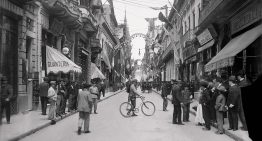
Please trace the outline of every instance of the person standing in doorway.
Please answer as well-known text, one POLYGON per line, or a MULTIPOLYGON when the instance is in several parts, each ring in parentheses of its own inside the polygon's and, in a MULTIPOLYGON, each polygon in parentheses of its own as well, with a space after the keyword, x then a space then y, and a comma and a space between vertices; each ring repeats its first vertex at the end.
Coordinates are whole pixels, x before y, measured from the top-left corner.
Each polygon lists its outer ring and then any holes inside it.
MULTIPOLYGON (((242 130, 247 131, 248 129, 247 130, 247 125, 246 123, 244 111, 242 101, 242 92, 241 93, 239 101, 239 117, 241 122, 243 126, 239 128, 242 130)), ((248 86, 252 84, 245 78, 245 74, 242 72, 244 71, 240 71, 237 76, 239 82, 239 86, 241 90, 242 91, 242 87, 243 88, 248 86)))
POLYGON ((56 83, 55 81, 51 81, 50 84, 51 85, 49 89, 48 90, 48 96, 50 104, 49 112, 48 117, 49 120, 51 120, 51 124, 55 124, 56 123, 55 118, 56 120, 56 107, 57 95, 58 97, 56 89, 56 83))
POLYGON ((13 89, 11 85, 9 83, 8 85, 8 80, 4 75, 1 79, 1 91, 0 96, 1 100, 0 117, 1 117, 0 122, 0 126, 2 123, 2 119, 3 111, 5 110, 6 117, 7 123, 8 124, 10 124, 11 109, 10 104, 10 100, 12 99, 13 95, 13 89))
POLYGON ((89 89, 91 85, 87 84, 84 84, 83 87, 82 91, 79 92, 77 100, 78 102, 78 107, 77 109, 79 113, 78 130, 78 135, 82 134, 81 133, 82 124, 84 124, 84 133, 90 133, 89 126, 90 120, 90 116, 92 104, 92 97, 90 92, 89 89))
POLYGON ((181 92, 181 83, 183 82, 177 82, 176 80, 172 79, 171 81, 173 85, 172 88, 172 103, 174 106, 173 116, 173 120, 172 122, 173 124, 184 125, 182 122, 181 118, 182 113, 181 109, 181 105, 183 105, 183 100, 181 92))
POLYGON ((46 115, 46 111, 48 100, 48 96, 47 98, 48 94, 49 85, 48 82, 48 77, 44 77, 44 82, 40 83, 39 88, 39 94, 41 102, 42 115, 46 115))
POLYGON ((227 102, 228 112, 229 125, 229 129, 227 130, 231 130, 235 131, 238 130, 238 113, 240 108, 239 107, 239 103, 241 92, 240 88, 237 84, 236 86, 236 77, 234 76, 230 76, 229 79, 229 90, 227 102))

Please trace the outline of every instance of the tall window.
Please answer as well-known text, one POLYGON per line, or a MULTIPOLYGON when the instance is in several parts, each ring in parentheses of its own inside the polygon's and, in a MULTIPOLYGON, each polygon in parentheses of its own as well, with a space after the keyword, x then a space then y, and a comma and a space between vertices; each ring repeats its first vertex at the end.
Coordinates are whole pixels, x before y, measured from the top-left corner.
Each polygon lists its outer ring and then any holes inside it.
POLYGON ((193 9, 193 16, 192 14, 193 18, 193 22, 192 20, 193 24, 193 30, 195 27, 195 11, 193 9))
POLYGON ((198 7, 198 9, 199 19, 200 17, 201 5, 199 2, 198 7))
POLYGON ((191 26, 190 19, 190 14, 188 17, 188 29, 189 31, 191 26))

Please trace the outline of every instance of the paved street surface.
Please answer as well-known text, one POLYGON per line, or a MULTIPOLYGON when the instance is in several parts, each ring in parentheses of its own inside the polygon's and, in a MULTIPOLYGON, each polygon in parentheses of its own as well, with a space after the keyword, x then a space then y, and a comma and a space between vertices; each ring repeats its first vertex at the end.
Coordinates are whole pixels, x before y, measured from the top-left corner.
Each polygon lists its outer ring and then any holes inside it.
MULTIPOLYGON (((185 123, 185 125, 175 125, 171 124, 172 120, 173 105, 169 103, 167 112, 162 112, 162 100, 160 96, 154 93, 147 93, 143 94, 147 99, 155 103, 156 109, 155 115, 149 117, 142 115, 141 111, 139 112, 137 117, 125 118, 120 115, 119 110, 119 106, 122 102, 127 101, 127 92, 123 92, 99 103, 98 106, 98 115, 92 114, 91 117, 90 129, 91 133, 85 134, 77 135, 77 130, 78 114, 73 115, 59 122, 55 125, 45 128, 21 140, 24 141, 81 141, 85 140, 100 141, 201 141, 232 141, 232 139, 225 135, 217 135, 214 128, 210 131, 203 131, 202 127, 196 126, 194 122, 185 123)), ((194 121, 193 115, 191 115, 190 120, 194 121)), ((140 102, 140 98, 137 101, 138 105, 140 102)))

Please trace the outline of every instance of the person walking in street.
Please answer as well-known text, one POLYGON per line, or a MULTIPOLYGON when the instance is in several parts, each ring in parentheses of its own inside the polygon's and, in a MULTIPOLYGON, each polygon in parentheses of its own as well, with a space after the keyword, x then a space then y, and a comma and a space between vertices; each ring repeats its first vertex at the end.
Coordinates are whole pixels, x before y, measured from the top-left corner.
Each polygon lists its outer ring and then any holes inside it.
POLYGON ((48 96, 47 98, 48 94, 49 85, 48 82, 48 77, 44 77, 44 82, 40 83, 39 88, 39 94, 41 102, 41 105, 42 115, 46 115, 46 111, 48 100, 48 96))
POLYGON ((49 112, 48 117, 49 120, 51 120, 51 124, 55 124, 56 123, 55 118, 56 120, 56 107, 57 95, 58 97, 56 90, 56 83, 55 81, 51 81, 50 84, 51 85, 49 89, 48 90, 48 96, 50 104, 49 112))
POLYGON ((101 91, 104 98, 105 96, 105 90, 106 86, 104 80, 101 80, 100 85, 101 86, 99 94, 100 93, 101 95, 101 91))
POLYGON ((208 82, 202 81, 201 83, 200 81, 200 86, 202 90, 202 94, 201 103, 203 112, 203 116, 205 123, 205 127, 202 129, 206 131, 208 130, 211 130, 210 115, 211 114, 210 109, 210 101, 211 99, 210 94, 210 90, 208 88, 208 82))
POLYGON ((224 132, 223 125, 224 119, 223 121, 224 117, 223 117, 225 110, 226 112, 225 108, 226 100, 225 96, 226 88, 223 86, 221 86, 217 88, 218 94, 218 96, 216 98, 216 102, 214 107, 216 111, 216 115, 217 123, 218 130, 214 133, 219 134, 223 134, 224 132))
POLYGON ((128 115, 131 114, 132 111, 132 115, 130 116, 138 116, 133 112, 135 111, 136 103, 136 97, 139 96, 141 97, 138 92, 136 86, 137 88, 137 79, 133 79, 131 85, 130 84, 130 89, 129 98, 131 102, 131 110, 127 113, 128 115))
POLYGON ((0 113, 0 126, 2 123, 2 119, 3 111, 5 110, 6 117, 7 123, 8 124, 10 124, 11 110, 10 102, 13 97, 13 90, 12 85, 8 84, 8 80, 4 75, 1 79, 1 89, 0 98, 1 102, 0 113))
POLYGON ((81 92, 79 92, 77 100, 78 104, 78 108, 77 109, 79 113, 78 128, 78 135, 82 134, 81 133, 81 129, 83 124, 84 124, 84 133, 90 133, 89 127, 90 121, 90 116, 92 104, 92 97, 90 92, 89 89, 91 85, 87 84, 84 84, 81 92))
MULTIPOLYGON (((92 82, 92 86, 90 88, 90 92, 92 95, 92 102, 93 100, 92 108, 93 106, 94 108, 94 114, 97 114, 97 109, 98 95, 99 91, 95 83, 96 82, 92 82)), ((91 112, 92 110, 92 109, 91 107, 91 112)))
POLYGON ((167 111, 168 102, 167 95, 170 94, 171 90, 171 88, 169 86, 168 82, 164 81, 166 82, 163 82, 162 90, 161 95, 161 96, 163 100, 163 111, 167 111))
POLYGON ((184 88, 181 93, 182 93, 182 96, 184 100, 183 107, 182 105, 183 111, 183 122, 189 122, 189 115, 190 109, 191 97, 191 93, 189 89, 189 85, 185 85, 184 88))
POLYGON ((74 103, 73 98, 75 97, 74 94, 74 88, 75 90, 74 86, 74 82, 69 82, 69 84, 67 86, 67 95, 69 96, 68 103, 69 107, 68 105, 68 112, 72 112, 73 110, 73 101, 74 103))
POLYGON ((64 114, 63 111, 63 105, 65 98, 66 93, 66 89, 64 83, 64 82, 65 81, 61 80, 58 85, 57 101, 57 105, 56 114, 60 116, 63 114, 64 114))
POLYGON ((241 92, 240 88, 237 84, 236 86, 236 77, 234 76, 230 76, 229 79, 229 90, 227 102, 228 112, 229 125, 229 129, 227 130, 231 130, 235 131, 238 130, 238 113, 240 108, 239 107, 239 103, 241 92))
POLYGON ((174 106, 173 116, 173 120, 172 122, 173 124, 184 125, 182 122, 181 117, 182 112, 181 109, 181 105, 183 105, 183 100, 181 92, 181 82, 177 82, 176 80, 172 79, 171 81, 173 85, 172 88, 172 103, 174 106))
POLYGON ((98 98, 96 99, 100 100, 101 96, 101 91, 102 85, 101 84, 101 80, 97 81, 95 85, 98 89, 98 98))
MULTIPOLYGON (((240 129, 246 131, 249 129, 247 129, 247 125, 246 123, 244 111, 242 101, 242 92, 241 93, 239 101, 239 117, 242 124, 242 128, 241 126, 240 129)), ((245 73, 244 75, 243 71, 240 71, 237 76, 239 82, 239 86, 241 90, 242 91, 242 87, 243 88, 248 86, 252 84, 245 78, 245 73)))

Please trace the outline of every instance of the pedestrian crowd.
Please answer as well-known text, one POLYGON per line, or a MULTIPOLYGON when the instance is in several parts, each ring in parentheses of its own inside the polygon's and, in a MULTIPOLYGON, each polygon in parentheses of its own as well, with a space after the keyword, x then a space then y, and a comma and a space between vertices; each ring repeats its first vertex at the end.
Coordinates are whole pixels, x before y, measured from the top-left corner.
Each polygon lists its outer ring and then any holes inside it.
MULTIPOLYGON (((229 123, 228 130, 232 130, 234 131, 238 130, 238 117, 242 124, 241 130, 247 131, 247 127, 242 103, 241 88, 250 85, 250 82, 245 79, 245 75, 241 72, 236 75, 230 76, 226 81, 220 77, 209 77, 201 80, 200 83, 200 89, 199 87, 200 96, 198 99, 198 104, 196 108, 196 114, 195 121, 197 126, 204 126, 203 130, 207 131, 211 129, 211 124, 215 125, 219 129, 214 133, 219 134, 223 134, 224 132, 223 123, 224 125, 224 118, 228 117, 229 123)), ((190 89, 190 85, 184 82, 172 79, 171 82, 163 82, 162 87, 162 91, 161 95, 163 99, 163 111, 167 111, 167 97, 170 93, 172 96, 172 103, 174 107, 172 124, 185 125, 181 122, 189 122, 190 103, 193 102, 193 97, 194 93, 190 89), (183 118, 182 115, 182 109, 183 111, 183 118)))
MULTIPOLYGON (((49 81, 48 77, 44 77, 44 81, 39 84, 39 93, 41 104, 41 115, 47 115, 48 120, 51 120, 52 125, 56 123, 56 119, 60 116, 61 118, 68 113, 78 111, 79 113, 78 134, 81 134, 81 128, 84 123, 84 132, 89 133, 90 114, 94 111, 94 114, 97 114, 97 103, 99 99, 100 101, 101 96, 105 97, 105 84, 103 80, 95 81, 91 81, 91 85, 85 82, 81 83, 72 81, 66 82, 66 80, 62 79, 58 81, 49 81), (47 114, 47 106, 49 103, 49 110, 47 114)), ((0 126, 2 122, 3 111, 5 111, 5 116, 8 124, 10 124, 10 101, 13 97, 13 90, 12 86, 8 82, 7 77, 1 77, 1 92, 0 96, 1 100, 1 106, 0 113, 1 117, 0 126)))

